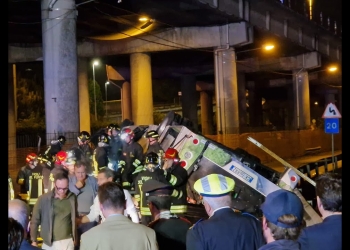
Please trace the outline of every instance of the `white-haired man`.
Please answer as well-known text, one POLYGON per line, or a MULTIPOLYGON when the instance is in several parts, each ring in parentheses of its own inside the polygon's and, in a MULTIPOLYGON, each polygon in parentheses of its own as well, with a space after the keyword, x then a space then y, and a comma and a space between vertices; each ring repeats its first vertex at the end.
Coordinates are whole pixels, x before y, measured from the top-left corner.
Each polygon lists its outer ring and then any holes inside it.
POLYGON ((41 249, 39 248, 31 245, 27 240, 27 232, 29 221, 29 216, 30 210, 28 204, 23 201, 18 199, 15 199, 8 201, 8 217, 14 219, 19 222, 22 226, 24 230, 24 239, 22 242, 19 250, 30 250, 41 249))

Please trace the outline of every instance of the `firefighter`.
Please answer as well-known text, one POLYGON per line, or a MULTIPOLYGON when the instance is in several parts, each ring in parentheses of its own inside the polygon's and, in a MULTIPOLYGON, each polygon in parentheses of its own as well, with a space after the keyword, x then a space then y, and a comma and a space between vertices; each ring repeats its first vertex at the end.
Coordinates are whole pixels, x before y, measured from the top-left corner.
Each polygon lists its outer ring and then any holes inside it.
POLYGON ((20 186, 20 192, 23 194, 27 194, 26 200, 27 200, 30 206, 34 206, 38 197, 44 193, 44 178, 45 176, 45 179, 49 177, 49 170, 46 168, 38 164, 37 154, 31 153, 26 156, 26 165, 21 168, 18 173, 16 181, 20 186))
POLYGON ((61 135, 59 136, 58 136, 57 140, 52 140, 50 143, 50 145, 44 153, 45 154, 40 154, 38 157, 39 163, 45 164, 45 167, 49 168, 51 170, 53 169, 55 161, 56 161, 56 154, 60 151, 61 151, 64 144, 65 144, 66 140, 65 136, 61 135))
POLYGON ((122 154, 123 146, 123 144, 119 136, 120 130, 119 126, 113 123, 108 125, 107 130, 108 135, 109 139, 109 145, 110 147, 108 153, 108 166, 111 170, 116 171, 118 170, 118 165, 120 158, 122 154))
POLYGON ((134 185, 133 186, 134 180, 133 182, 134 177, 132 173, 136 170, 135 169, 141 165, 143 158, 143 148, 138 142, 134 141, 135 134, 131 128, 125 127, 127 128, 123 128, 120 137, 123 142, 123 146, 122 155, 118 167, 118 174, 121 173, 121 180, 123 188, 128 190, 133 189, 134 185))
POLYGON ((149 152, 146 156, 144 164, 143 169, 138 168, 139 172, 136 173, 135 184, 135 193, 134 197, 136 202, 138 203, 137 207, 139 208, 141 216, 141 220, 142 224, 147 225, 152 221, 151 213, 147 203, 146 197, 142 190, 142 187, 145 182, 150 179, 156 180, 160 182, 165 184, 170 185, 166 178, 165 179, 164 171, 160 168, 159 163, 159 159, 157 154, 153 152, 149 152))
POLYGON ((165 153, 164 157, 164 161, 163 168, 166 179, 172 186, 176 188, 174 191, 171 209, 172 213, 180 215, 184 215, 187 211, 187 186, 188 174, 186 170, 182 167, 178 151, 173 148, 168 148, 165 153))
POLYGON ((75 151, 73 150, 67 150, 66 152, 67 154, 66 159, 61 162, 65 170, 66 169, 68 172, 68 176, 70 176, 74 175, 74 167, 76 163, 75 151))
POLYGON ((87 163, 87 168, 88 174, 92 174, 92 160, 93 150, 90 144, 90 141, 91 137, 89 132, 85 131, 81 131, 78 136, 77 139, 78 144, 73 145, 70 149, 74 151, 76 159, 76 161, 83 161, 87 163))
POLYGON ((59 136, 58 136, 57 140, 52 140, 49 147, 48 148, 45 152, 45 155, 56 156, 57 153, 62 150, 63 145, 65 144, 66 140, 65 136, 61 135, 59 136))
POLYGON ((93 158, 93 166, 94 176, 97 177, 99 170, 104 168, 107 167, 108 163, 108 151, 110 150, 109 139, 108 135, 106 133, 102 133, 104 134, 99 135, 98 139, 98 143, 96 148, 94 149, 93 158))
POLYGON ((53 169, 50 172, 48 184, 47 189, 45 186, 45 193, 48 191, 52 190, 54 187, 54 177, 57 173, 62 172, 66 173, 68 176, 68 171, 64 166, 63 164, 67 157, 67 152, 65 151, 60 151, 56 153, 56 160, 55 160, 53 169))
POLYGON ((164 149, 161 146, 158 140, 159 140, 159 135, 155 130, 151 130, 146 132, 145 137, 146 138, 148 139, 148 144, 147 149, 144 155, 146 156, 148 153, 153 152, 157 153, 159 157, 160 161, 160 166, 162 166, 163 162, 164 153, 164 149))

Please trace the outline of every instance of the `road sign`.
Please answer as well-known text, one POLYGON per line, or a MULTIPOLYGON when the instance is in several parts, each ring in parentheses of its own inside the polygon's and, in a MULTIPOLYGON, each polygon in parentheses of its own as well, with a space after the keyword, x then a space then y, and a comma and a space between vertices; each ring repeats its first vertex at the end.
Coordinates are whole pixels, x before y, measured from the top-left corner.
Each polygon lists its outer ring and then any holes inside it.
POLYGON ((341 118, 341 115, 339 111, 335 105, 336 104, 330 103, 329 103, 326 108, 322 116, 322 118, 341 118))
POLYGON ((324 122, 325 133, 333 134, 338 133, 339 133, 339 119, 337 118, 326 118, 324 122))

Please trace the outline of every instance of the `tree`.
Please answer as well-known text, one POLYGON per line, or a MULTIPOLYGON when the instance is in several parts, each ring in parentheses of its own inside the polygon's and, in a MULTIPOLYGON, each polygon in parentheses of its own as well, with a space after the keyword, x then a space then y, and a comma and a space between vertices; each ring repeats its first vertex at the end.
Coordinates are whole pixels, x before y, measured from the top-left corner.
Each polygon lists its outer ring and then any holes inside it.
POLYGON ((38 84, 34 79, 22 78, 21 79, 19 75, 17 83, 17 89, 16 93, 17 99, 17 108, 18 120, 22 120, 30 118, 40 120, 44 120, 45 115, 45 111, 43 87, 38 84))

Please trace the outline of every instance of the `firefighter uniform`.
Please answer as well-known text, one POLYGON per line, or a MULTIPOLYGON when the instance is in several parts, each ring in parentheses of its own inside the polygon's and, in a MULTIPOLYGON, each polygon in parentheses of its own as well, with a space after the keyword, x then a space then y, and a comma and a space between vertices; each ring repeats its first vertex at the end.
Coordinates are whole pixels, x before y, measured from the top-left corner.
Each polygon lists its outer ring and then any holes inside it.
POLYGON ((143 156, 143 151, 142 146, 138 143, 133 141, 129 144, 130 143, 124 143, 123 147, 123 151, 120 162, 122 170, 121 173, 121 179, 123 188, 129 189, 131 188, 133 183, 134 183, 133 178, 134 178, 132 174, 135 170, 135 169, 141 165, 141 163, 143 156))
POLYGON ((107 134, 103 133, 104 134, 99 135, 98 139, 98 143, 96 148, 94 149, 93 154, 93 158, 92 156, 93 162, 93 171, 95 178, 98 174, 99 170, 104 168, 107 167, 108 163, 108 152, 110 149, 109 142, 109 138, 107 134))
POLYGON ((154 220, 147 226, 155 230, 158 244, 160 250, 167 249, 182 250, 186 250, 186 233, 190 226, 191 226, 191 222, 184 217, 180 217, 170 212, 170 202, 166 206, 168 198, 170 198, 173 191, 173 187, 171 185, 162 183, 152 179, 146 181, 142 187, 142 190, 149 202, 156 204, 163 207, 156 207, 158 210, 157 214, 152 214, 154 220), (157 203, 161 202, 162 204, 157 203))
POLYGON ((156 180, 162 183, 169 184, 165 178, 165 177, 162 170, 157 167, 158 168, 155 168, 153 172, 149 171, 147 168, 143 168, 143 170, 137 174, 134 184, 135 192, 134 199, 138 202, 141 216, 141 220, 142 224, 147 225, 148 223, 152 221, 151 213, 148 206, 147 202, 147 198, 142 190, 142 186, 146 181, 151 179, 156 180))
POLYGON ((172 201, 171 212, 175 214, 183 214, 187 212, 187 186, 188 174, 186 170, 181 166, 181 162, 177 162, 172 165, 173 166, 164 171, 165 177, 166 175, 166 180, 175 188, 172 195, 173 197, 172 201))
POLYGON ((167 181, 175 188, 172 197, 173 195, 172 203, 171 212, 180 215, 184 215, 187 211, 187 188, 188 174, 186 170, 182 167, 182 163, 180 160, 179 155, 177 150, 173 148, 168 148, 165 153, 164 158, 164 163, 163 167, 165 176, 167 181))
POLYGON ((30 206, 34 206, 39 196, 43 194, 44 192, 44 182, 48 183, 48 180, 45 179, 49 178, 49 170, 41 165, 38 165, 32 169, 28 166, 25 166, 21 168, 18 174, 17 179, 17 183, 23 183, 23 185, 21 185, 21 194, 26 193, 28 198, 27 199, 28 203, 30 206))
MULTIPOLYGON (((231 249, 256 250, 265 244, 262 231, 261 222, 253 216, 237 212, 229 206, 223 206, 215 209, 209 216, 208 220, 202 220, 198 222, 188 230, 186 241, 187 250, 212 250, 231 249)), ((219 174, 211 174, 198 179, 194 184, 194 188, 203 198, 205 205, 210 207, 210 203, 206 202, 206 198, 210 199, 210 202, 215 202, 215 199, 219 199, 228 203, 231 201, 230 192, 234 189, 235 183, 233 179, 219 174)))

